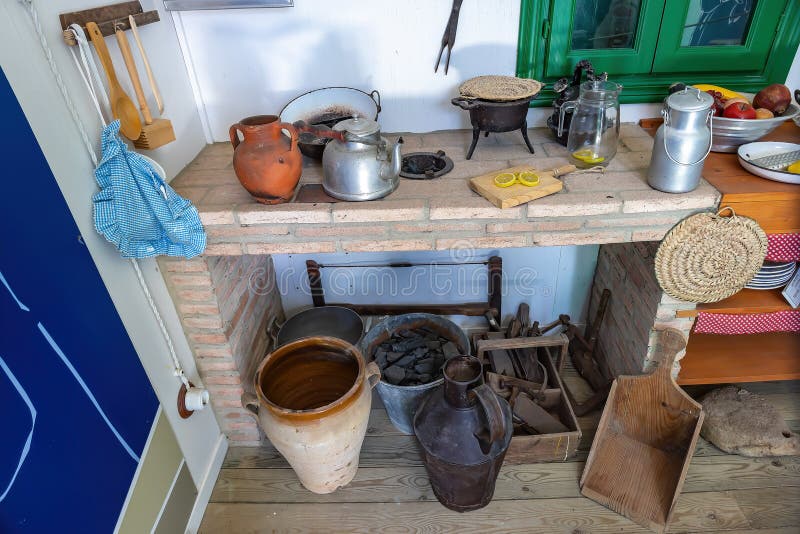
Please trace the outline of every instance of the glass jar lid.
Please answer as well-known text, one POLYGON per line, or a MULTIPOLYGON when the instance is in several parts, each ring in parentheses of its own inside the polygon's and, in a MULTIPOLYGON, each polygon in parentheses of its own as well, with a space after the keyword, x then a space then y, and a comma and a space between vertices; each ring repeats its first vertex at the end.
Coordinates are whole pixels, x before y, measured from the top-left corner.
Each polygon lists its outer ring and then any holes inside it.
POLYGON ((354 116, 353 118, 341 121, 332 128, 337 131, 343 131, 354 136, 361 137, 371 135, 380 132, 380 125, 375 121, 364 117, 354 116))
POLYGON ((711 108, 714 103, 714 98, 709 94, 698 89, 688 87, 671 95, 666 99, 666 103, 669 108, 676 111, 693 112, 705 111, 711 108))
POLYGON ((604 80, 594 80, 583 82, 580 86, 579 98, 583 100, 602 101, 612 101, 617 99, 623 88, 621 84, 604 80))

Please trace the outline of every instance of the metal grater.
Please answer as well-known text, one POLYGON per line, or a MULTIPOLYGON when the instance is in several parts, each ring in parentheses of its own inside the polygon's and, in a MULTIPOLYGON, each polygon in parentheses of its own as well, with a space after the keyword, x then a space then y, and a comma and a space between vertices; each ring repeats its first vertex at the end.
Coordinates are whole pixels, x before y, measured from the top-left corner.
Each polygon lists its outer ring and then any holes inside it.
POLYGON ((796 161, 800 160, 800 150, 796 150, 794 151, 781 153, 747 160, 749 163, 759 167, 771 170, 783 170, 788 166, 796 161))

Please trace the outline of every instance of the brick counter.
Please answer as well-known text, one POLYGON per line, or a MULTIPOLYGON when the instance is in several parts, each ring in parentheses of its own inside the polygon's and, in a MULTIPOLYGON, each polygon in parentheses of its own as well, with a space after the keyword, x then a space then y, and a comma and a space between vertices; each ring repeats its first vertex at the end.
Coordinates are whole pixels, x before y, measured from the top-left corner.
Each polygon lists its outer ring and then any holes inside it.
MULTIPOLYGON (((481 248, 501 248, 660 240, 668 229, 687 215, 716 207, 721 196, 704 180, 694 192, 676 195, 655 191, 646 184, 645 174, 653 141, 641 127, 626 124, 622 127, 619 151, 605 173, 566 175, 562 192, 511 209, 499 209, 469 189, 468 178, 516 165, 529 164, 544 170, 568 164, 565 148, 553 142, 547 129, 530 129, 530 137, 537 154, 529 155, 518 131, 481 138, 472 160, 464 160, 472 131, 465 130, 403 135, 405 152, 443 149, 454 162, 454 170, 441 178, 421 181, 401 178, 399 189, 383 199, 369 202, 295 203, 267 206, 256 203, 240 185, 232 169, 232 149, 229 143, 210 144, 171 184, 177 192, 195 202, 208 233, 207 256, 250 254, 438 250, 465 245, 481 248)), ((323 177, 320 164, 306 160, 301 183, 319 183, 323 177)))
MULTIPOLYGON (((533 128, 529 134, 537 154, 529 155, 518 131, 481 139, 471 161, 464 160, 471 130, 404 135, 406 152, 443 150, 455 161, 454 171, 440 178, 423 181, 401 179, 398 189, 384 199, 369 202, 295 203, 267 206, 256 203, 240 185, 232 169, 232 149, 228 143, 209 145, 171 184, 177 192, 195 202, 208 235, 208 246, 203 256, 190 260, 159 258, 160 267, 175 305, 220 426, 233 445, 256 445, 263 439, 255 422, 238 400, 243 392, 252 391, 254 370, 269 349, 268 326, 284 318, 270 254, 293 253, 408 251, 468 248, 496 249, 535 246, 602 244, 591 302, 595 307, 600 290, 608 286, 613 293, 603 349, 614 371, 636 372, 647 366, 654 326, 671 325, 689 331, 691 320, 675 324, 674 309, 686 307, 666 299, 651 274, 651 255, 637 252, 651 250, 655 244, 635 247, 624 243, 659 240, 676 222, 693 213, 715 209, 721 195, 705 181, 692 193, 673 195, 652 190, 644 180, 653 140, 638 126, 622 125, 619 151, 605 174, 577 174, 564 177, 564 191, 512 209, 500 210, 468 188, 467 178, 517 165, 528 164, 543 170, 567 164, 565 148, 553 142, 549 131, 533 128)), ((301 183, 320 183, 322 176, 320 165, 306 160, 301 183)))

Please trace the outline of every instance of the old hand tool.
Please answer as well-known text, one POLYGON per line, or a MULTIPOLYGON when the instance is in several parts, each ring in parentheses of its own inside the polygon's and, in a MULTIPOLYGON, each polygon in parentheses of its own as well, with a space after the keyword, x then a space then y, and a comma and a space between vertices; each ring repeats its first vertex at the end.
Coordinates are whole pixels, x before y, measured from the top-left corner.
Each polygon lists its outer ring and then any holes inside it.
POLYGON ((445 65, 445 75, 447 75, 449 69, 449 65, 452 48, 455 42, 460 8, 463 0, 453 0, 453 3, 449 19, 443 35, 440 49, 435 66, 435 72, 438 72, 438 68, 441 61, 443 51, 447 46, 447 55, 445 65))

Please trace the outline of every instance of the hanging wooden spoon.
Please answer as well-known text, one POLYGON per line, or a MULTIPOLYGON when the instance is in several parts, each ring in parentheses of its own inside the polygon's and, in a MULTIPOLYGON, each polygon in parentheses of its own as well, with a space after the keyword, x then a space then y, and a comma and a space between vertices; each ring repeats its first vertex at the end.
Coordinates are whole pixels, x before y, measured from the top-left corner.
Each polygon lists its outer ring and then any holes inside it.
POLYGON ((86 27, 108 79, 110 104, 113 117, 120 120, 120 131, 127 139, 134 140, 140 138, 142 126, 138 111, 134 103, 121 87, 116 76, 112 60, 102 34, 96 22, 87 22, 86 27))

